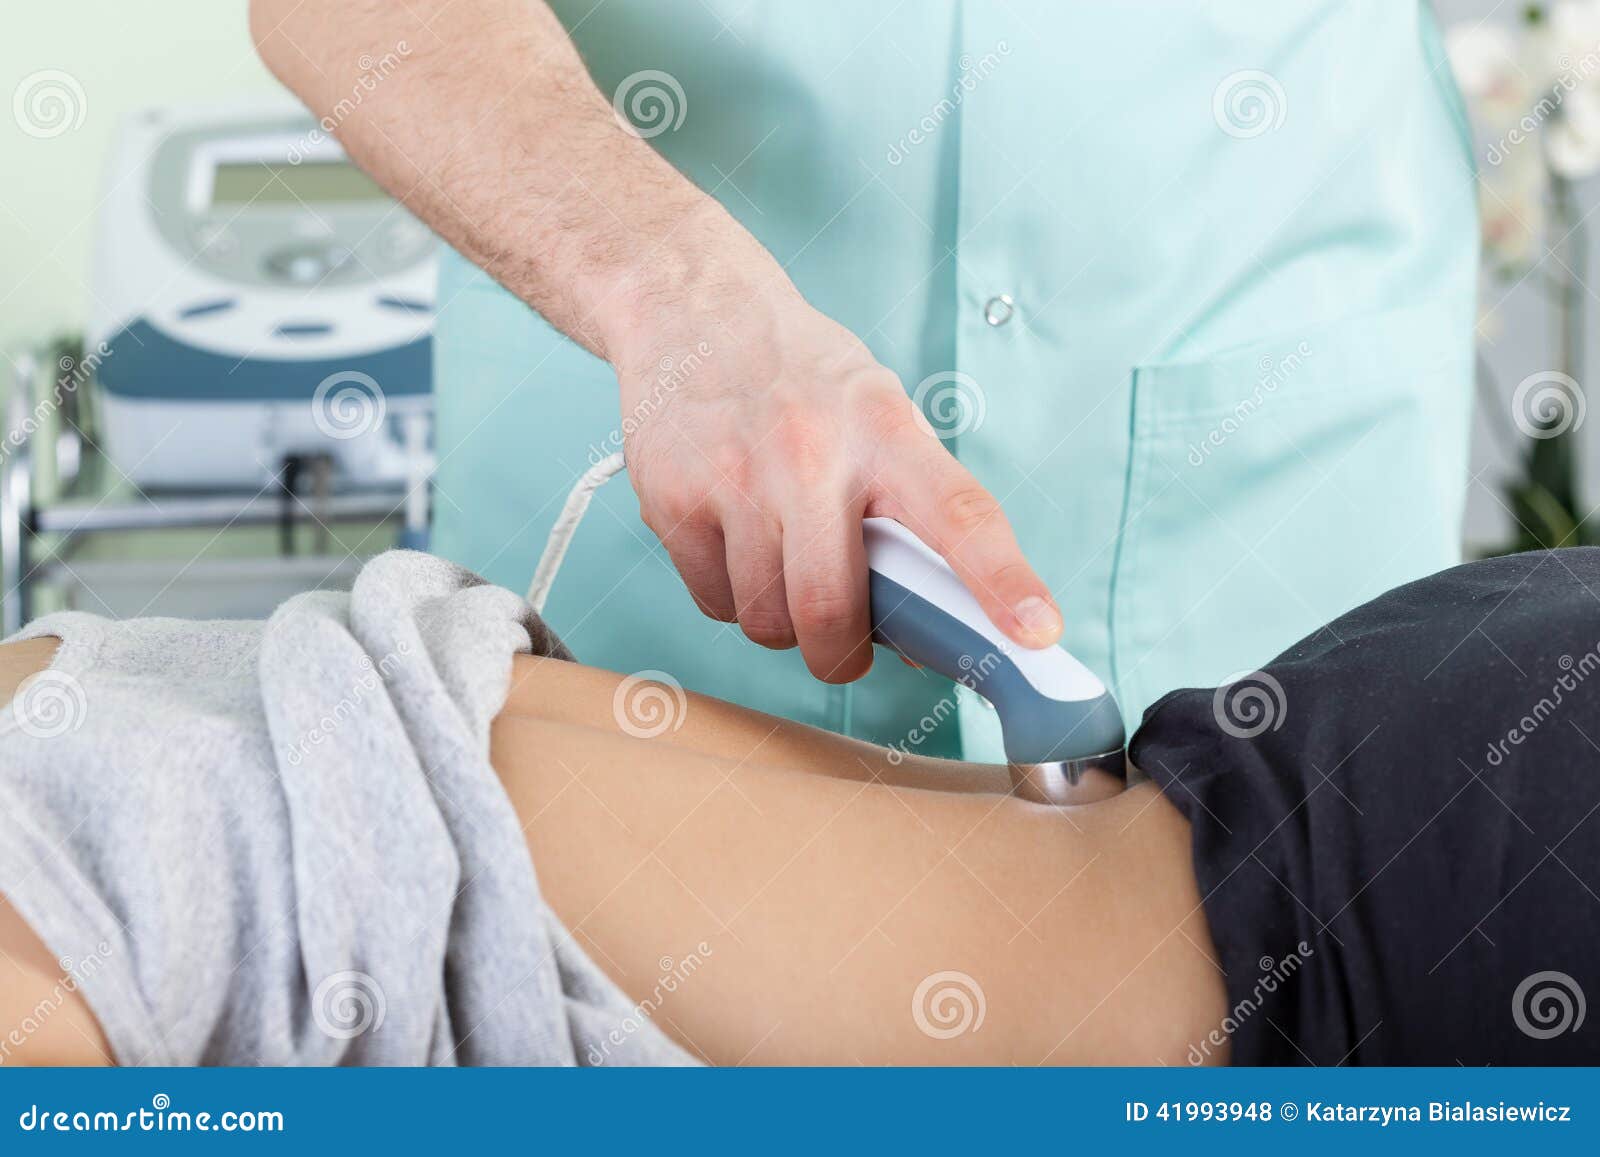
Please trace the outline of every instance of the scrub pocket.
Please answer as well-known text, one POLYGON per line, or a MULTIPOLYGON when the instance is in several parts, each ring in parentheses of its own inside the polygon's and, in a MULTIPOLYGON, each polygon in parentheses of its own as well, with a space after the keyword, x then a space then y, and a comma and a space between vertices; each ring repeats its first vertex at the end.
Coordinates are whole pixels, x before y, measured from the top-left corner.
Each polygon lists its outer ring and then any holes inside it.
POLYGON ((1113 680, 1131 722, 1164 692, 1178 686, 1209 686, 1261 666, 1285 648, 1348 609, 1385 590, 1458 562, 1471 402, 1471 305, 1453 300, 1358 317, 1251 345, 1202 362, 1151 364, 1134 372, 1130 456, 1111 607, 1113 680))

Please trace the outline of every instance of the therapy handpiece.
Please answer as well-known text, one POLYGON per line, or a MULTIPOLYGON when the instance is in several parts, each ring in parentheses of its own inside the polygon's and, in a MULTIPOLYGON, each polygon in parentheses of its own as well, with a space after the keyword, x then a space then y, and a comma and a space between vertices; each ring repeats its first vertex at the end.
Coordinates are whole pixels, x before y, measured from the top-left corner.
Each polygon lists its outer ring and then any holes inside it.
POLYGON ((868 561, 873 639, 905 658, 965 685, 992 704, 998 714, 1016 793, 1039 802, 1058 803, 1089 767, 1101 768, 1119 776, 1124 773, 1124 722, 1113 695, 1093 673, 1060 645, 1034 650, 1011 641, 996 627, 946 562, 902 524, 887 518, 864 519, 864 539, 868 561))

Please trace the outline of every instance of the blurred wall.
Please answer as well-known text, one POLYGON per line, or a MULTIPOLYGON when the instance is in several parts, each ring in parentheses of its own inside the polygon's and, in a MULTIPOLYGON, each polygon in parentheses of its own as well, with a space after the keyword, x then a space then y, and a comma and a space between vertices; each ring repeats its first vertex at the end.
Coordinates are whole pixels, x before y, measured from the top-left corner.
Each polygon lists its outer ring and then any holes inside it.
MULTIPOLYGON (((0 16, 0 352, 62 330, 80 330, 87 300, 86 274, 96 208, 102 192, 102 163, 113 128, 124 113, 148 104, 235 98, 278 88, 256 57, 247 31, 247 0, 6 0, 0 16), (49 85, 73 106, 63 112, 76 127, 42 137, 25 132, 14 107, 20 90, 40 92, 49 85), (68 73, 78 86, 76 91, 47 75, 52 71, 68 73)), ((54 121, 34 131, 54 132, 54 121)))

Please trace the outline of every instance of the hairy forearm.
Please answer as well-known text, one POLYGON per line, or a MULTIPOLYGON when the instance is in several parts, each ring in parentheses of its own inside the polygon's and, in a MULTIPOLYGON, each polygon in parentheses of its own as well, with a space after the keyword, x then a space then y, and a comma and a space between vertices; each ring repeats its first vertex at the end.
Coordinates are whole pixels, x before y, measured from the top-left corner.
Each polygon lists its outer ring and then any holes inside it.
POLYGON ((356 162, 447 241, 564 331, 613 363, 627 359, 660 302, 719 274, 708 265, 733 253, 747 259, 760 248, 727 213, 618 122, 609 101, 597 90, 562 26, 543 2, 523 0, 251 0, 252 29, 264 61, 331 129, 356 162), (348 99, 377 59, 397 60, 357 103, 348 99))

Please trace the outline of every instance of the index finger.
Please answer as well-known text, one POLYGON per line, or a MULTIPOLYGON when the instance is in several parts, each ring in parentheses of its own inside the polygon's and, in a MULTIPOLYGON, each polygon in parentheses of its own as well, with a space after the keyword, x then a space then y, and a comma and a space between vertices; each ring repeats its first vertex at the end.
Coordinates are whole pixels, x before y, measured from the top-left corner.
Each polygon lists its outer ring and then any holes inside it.
POLYGON ((886 445, 879 485, 881 497, 897 509, 894 514, 948 562, 998 628, 1014 641, 1032 649, 1057 643, 1064 624, 1048 587, 1025 559, 1014 533, 998 502, 936 439, 915 431, 886 445))

